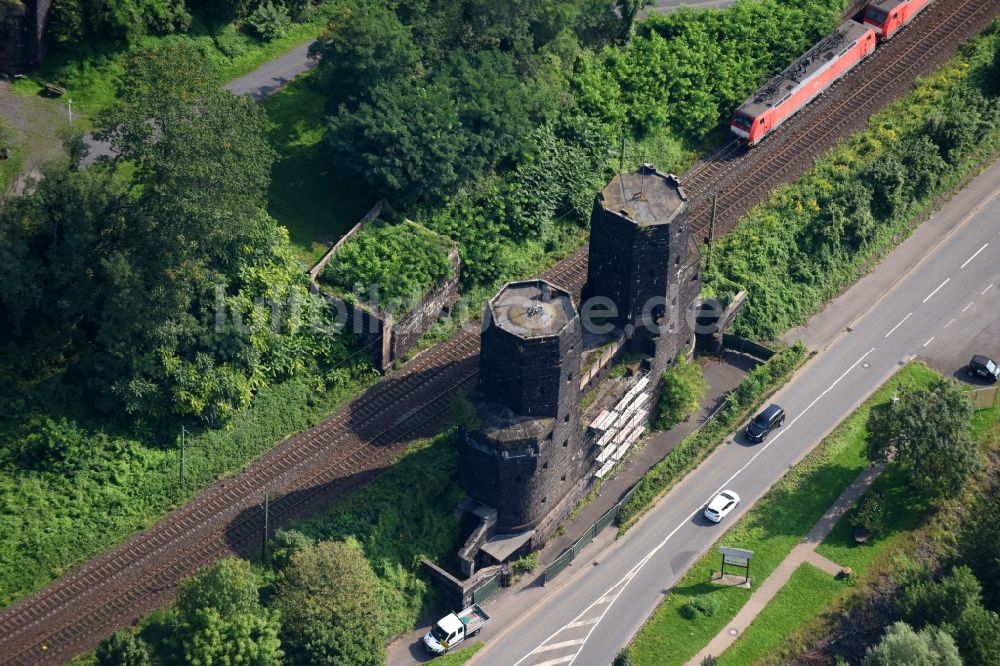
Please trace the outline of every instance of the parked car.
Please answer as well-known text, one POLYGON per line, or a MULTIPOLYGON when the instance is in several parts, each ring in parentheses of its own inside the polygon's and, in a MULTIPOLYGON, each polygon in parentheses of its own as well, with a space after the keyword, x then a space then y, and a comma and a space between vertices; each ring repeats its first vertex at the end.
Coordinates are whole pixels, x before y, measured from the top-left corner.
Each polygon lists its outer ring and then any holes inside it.
POLYGON ((477 635, 490 621, 490 616, 477 605, 473 605, 457 613, 450 613, 437 622, 423 638, 423 643, 426 650, 433 654, 440 655, 452 649, 467 638, 477 635))
POLYGON ((967 372, 969 376, 977 376, 996 383, 1000 377, 1000 366, 993 360, 988 357, 980 355, 974 355, 968 365, 967 372))
POLYGON ((718 523, 734 509, 738 506, 740 499, 736 493, 730 490, 723 490, 709 503, 704 512, 705 517, 712 522, 718 523))
POLYGON ((773 429, 782 425, 786 416, 783 408, 775 404, 770 404, 752 420, 746 429, 746 435, 751 441, 758 442, 762 442, 773 429))

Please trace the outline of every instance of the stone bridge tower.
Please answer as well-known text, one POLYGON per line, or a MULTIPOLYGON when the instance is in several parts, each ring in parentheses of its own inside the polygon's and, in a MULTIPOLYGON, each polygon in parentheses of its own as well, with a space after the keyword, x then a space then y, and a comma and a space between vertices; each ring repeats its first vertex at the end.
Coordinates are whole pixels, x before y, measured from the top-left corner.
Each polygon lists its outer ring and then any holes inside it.
POLYGON ((541 279, 507 284, 485 307, 480 356, 480 393, 476 399, 479 429, 464 434, 460 442, 460 466, 462 481, 472 498, 497 509, 496 533, 518 533, 535 528, 570 492, 588 471, 592 462, 580 449, 582 437, 579 419, 581 344, 581 322, 569 293, 541 279))
POLYGON ((583 291, 583 299, 602 298, 614 306, 615 314, 607 319, 630 336, 632 349, 652 355, 652 371, 661 373, 680 351, 693 345, 693 304, 700 290, 699 258, 697 249, 690 239, 687 197, 677 178, 646 163, 635 172, 616 175, 596 197, 592 214, 587 283, 583 291))
POLYGON ((0 7, 0 73, 12 74, 25 72, 38 66, 44 54, 44 33, 49 10, 52 0, 15 0, 12 5, 4 4, 0 7))

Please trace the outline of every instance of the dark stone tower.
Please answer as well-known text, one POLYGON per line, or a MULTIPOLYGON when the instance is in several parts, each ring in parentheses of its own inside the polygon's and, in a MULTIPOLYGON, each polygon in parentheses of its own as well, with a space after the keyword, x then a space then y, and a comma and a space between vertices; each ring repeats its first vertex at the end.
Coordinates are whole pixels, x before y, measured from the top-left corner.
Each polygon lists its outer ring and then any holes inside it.
POLYGON ((11 5, 0 8, 0 72, 11 74, 23 72, 38 66, 44 54, 44 36, 46 21, 52 0, 22 0, 11 5))
POLYGON ((580 450, 581 434, 579 422, 581 325, 570 294, 543 280, 507 284, 485 308, 480 357, 480 394, 475 398, 480 428, 461 437, 460 452, 461 477, 471 497, 497 509, 497 533, 515 533, 534 528, 589 469, 591 462, 580 450))
POLYGON ((693 344, 693 330, 688 312, 700 290, 697 252, 689 240, 687 197, 677 178, 659 171, 648 163, 632 173, 617 175, 596 197, 592 214, 589 250, 588 280, 583 292, 584 300, 599 297, 608 299, 618 312, 610 320, 632 337, 632 347, 654 356, 653 370, 661 373, 683 347, 693 344))

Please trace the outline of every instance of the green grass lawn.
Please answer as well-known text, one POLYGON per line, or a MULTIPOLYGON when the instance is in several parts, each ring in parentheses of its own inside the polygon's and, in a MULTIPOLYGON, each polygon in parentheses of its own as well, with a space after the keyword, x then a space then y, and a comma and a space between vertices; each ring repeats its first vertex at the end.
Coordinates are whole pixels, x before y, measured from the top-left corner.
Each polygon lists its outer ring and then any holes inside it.
MULTIPOLYGON (((853 539, 847 517, 841 519, 824 541, 817 548, 817 552, 840 565, 850 567, 853 572, 853 585, 839 582, 820 572, 802 576, 802 566, 737 642, 721 656, 719 663, 725 666, 749 665, 762 660, 766 663, 785 663, 805 645, 798 631, 826 610, 833 608, 840 593, 855 588, 868 572, 876 570, 895 553, 905 549, 912 534, 929 520, 934 511, 927 498, 914 494, 907 480, 906 471, 890 466, 875 482, 869 492, 881 492, 885 507, 884 530, 874 535, 864 544, 857 544, 853 539)), ((984 441, 988 432, 994 429, 1000 415, 1000 409, 995 407, 974 412, 972 434, 978 441, 984 441)))
MULTIPOLYGON (((758 585, 771 573, 867 464, 864 454, 865 426, 871 406, 888 402, 896 388, 906 385, 927 385, 938 375, 923 365, 909 364, 880 389, 800 463, 784 477, 742 518, 728 531, 718 544, 754 550, 754 579, 758 585)), ((684 663, 694 655, 732 619, 749 598, 750 591, 738 588, 720 588, 708 582, 718 563, 714 549, 697 561, 641 630, 630 648, 637 664, 666 665, 684 663), (680 613, 680 609, 690 598, 708 593, 719 601, 720 608, 713 616, 687 620, 680 613)))
MULTIPOLYGON (((122 70, 122 63, 126 51, 122 45, 111 42, 88 43, 78 52, 55 48, 51 49, 40 68, 14 84, 13 89, 22 95, 38 95, 46 82, 56 83, 67 90, 65 97, 73 100, 74 112, 85 121, 115 100, 115 83, 122 70)), ((301 44, 314 40, 326 26, 326 20, 322 15, 307 23, 293 25, 285 35, 270 42, 262 43, 236 32, 232 24, 209 22, 195 14, 189 33, 164 36, 148 36, 139 41, 140 46, 149 46, 169 42, 187 42, 204 53, 223 82, 240 77, 301 44)))
POLYGON ((325 132, 324 95, 316 89, 312 78, 306 74, 262 103, 271 121, 269 139, 280 155, 273 168, 271 184, 268 195, 268 210, 288 231, 297 255, 305 263, 312 266, 378 199, 366 187, 340 181, 333 177, 330 161, 324 154, 322 143, 325 132))
POLYGON ((485 644, 480 642, 470 646, 436 659, 433 662, 435 666, 460 666, 470 660, 477 652, 483 648, 485 644))
POLYGON ((849 582, 838 580, 809 563, 803 563, 798 567, 789 580, 758 616, 747 630, 717 661, 722 666, 752 665, 761 657, 781 645, 788 638, 789 627, 797 626, 803 619, 813 617, 829 604, 834 597, 848 589, 849 582))

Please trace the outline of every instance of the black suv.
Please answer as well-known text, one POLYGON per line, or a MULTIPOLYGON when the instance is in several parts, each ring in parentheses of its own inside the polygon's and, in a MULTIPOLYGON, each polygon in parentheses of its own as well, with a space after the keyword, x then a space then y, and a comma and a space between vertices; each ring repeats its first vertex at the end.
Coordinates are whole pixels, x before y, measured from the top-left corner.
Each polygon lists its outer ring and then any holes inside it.
POLYGON ((968 366, 967 373, 971 376, 977 376, 995 382, 1000 378, 1000 368, 995 361, 985 356, 979 355, 974 355, 971 360, 968 366))
POLYGON ((746 435, 751 441, 758 442, 762 442, 771 430, 782 425, 785 419, 785 412, 781 407, 775 404, 770 404, 750 422, 746 429, 746 435))

